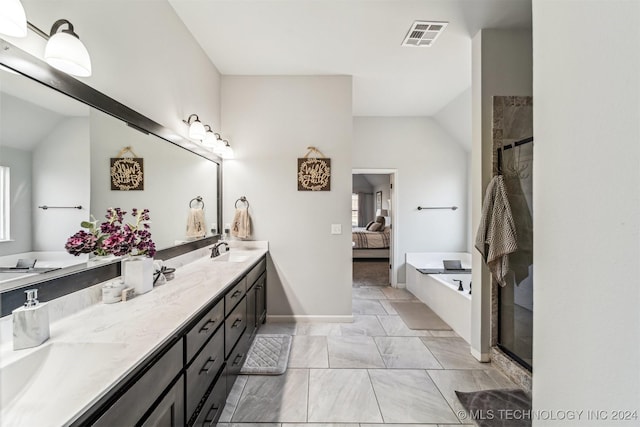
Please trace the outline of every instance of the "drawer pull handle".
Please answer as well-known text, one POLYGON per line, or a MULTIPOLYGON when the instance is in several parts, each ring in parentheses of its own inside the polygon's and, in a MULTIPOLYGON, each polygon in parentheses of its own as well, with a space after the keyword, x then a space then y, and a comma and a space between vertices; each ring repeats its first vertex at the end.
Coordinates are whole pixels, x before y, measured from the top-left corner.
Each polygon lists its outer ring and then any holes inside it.
POLYGON ((203 372, 208 375, 215 364, 215 359, 214 359, 210 357, 204 364, 200 371, 199 370, 199 374, 203 373, 203 372), (208 366, 207 368, 207 364, 211 364, 208 366))
POLYGON ((210 319, 200 328, 199 333, 206 332, 210 330, 211 328, 207 326, 217 323, 215 319, 210 319))
POLYGON ((219 404, 216 408, 216 404, 213 404, 211 408, 210 408, 204 421, 203 424, 208 426, 212 426, 214 421, 221 406, 219 404))
POLYGON ((257 285, 256 288, 257 290, 261 290, 263 287, 263 285, 257 285))
POLYGON ((237 318, 233 323, 231 326, 231 328, 235 328, 239 326, 238 325, 242 322, 242 319, 241 318, 237 318))
POLYGON ((242 292, 239 290, 237 290, 229 297, 234 298, 241 294, 242 292))
POLYGON ((244 356, 244 354, 237 354, 232 364, 234 366, 238 365, 240 361, 244 356))

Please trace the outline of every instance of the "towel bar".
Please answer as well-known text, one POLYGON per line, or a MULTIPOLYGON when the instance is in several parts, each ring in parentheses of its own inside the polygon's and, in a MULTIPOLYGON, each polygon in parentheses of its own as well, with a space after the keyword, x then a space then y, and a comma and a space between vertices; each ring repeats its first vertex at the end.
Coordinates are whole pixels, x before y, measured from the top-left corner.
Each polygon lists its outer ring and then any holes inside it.
POLYGON ((445 207, 425 207, 419 206, 418 205, 417 210, 422 210, 439 209, 456 210, 459 208, 457 206, 445 207))
POLYGON ((43 205, 37 207, 44 210, 51 209, 76 209, 81 210, 82 208, 82 206, 81 205, 75 206, 53 206, 43 205))

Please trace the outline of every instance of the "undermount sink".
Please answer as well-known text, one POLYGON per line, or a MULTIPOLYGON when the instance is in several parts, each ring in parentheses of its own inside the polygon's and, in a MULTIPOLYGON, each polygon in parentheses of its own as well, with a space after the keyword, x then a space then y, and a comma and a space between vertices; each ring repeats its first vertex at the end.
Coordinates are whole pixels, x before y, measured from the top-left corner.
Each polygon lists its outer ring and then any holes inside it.
POLYGON ((239 252, 230 251, 218 256, 213 259, 214 262, 243 262, 249 259, 251 255, 245 253, 239 252))
POLYGON ((32 404, 36 407, 47 406, 46 401, 71 398, 76 400, 82 393, 83 385, 98 380, 105 374, 96 361, 107 361, 117 365, 126 354, 126 344, 96 343, 45 343, 39 348, 7 365, 0 368, 0 405, 4 411, 12 406, 27 407, 32 404), (42 399, 48 393, 54 393, 57 399, 42 399))

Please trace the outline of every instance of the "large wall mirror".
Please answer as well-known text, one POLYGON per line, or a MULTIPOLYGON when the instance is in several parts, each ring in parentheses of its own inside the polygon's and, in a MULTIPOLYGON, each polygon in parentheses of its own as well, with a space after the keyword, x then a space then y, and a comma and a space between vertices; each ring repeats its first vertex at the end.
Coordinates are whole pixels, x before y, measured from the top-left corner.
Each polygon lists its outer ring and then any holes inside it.
MULTIPOLYGON (((171 254, 178 253, 173 249, 185 246, 183 252, 190 250, 195 239, 186 237, 187 220, 191 207, 204 207, 207 237, 200 239, 200 246, 217 235, 220 225, 220 163, 214 158, 206 158, 158 136, 164 130, 156 124, 150 130, 144 126, 148 118, 129 125, 110 110, 89 105, 64 93, 64 87, 51 88, 34 78, 27 67, 26 76, 0 67, 0 207, 2 211, 0 241, 0 292, 6 292, 95 268, 100 264, 86 255, 75 257, 65 252, 66 239, 80 229, 80 223, 94 218, 103 221, 107 208, 118 207, 126 211, 136 208, 150 210, 152 236, 157 248, 171 254), (137 156, 144 159, 144 190, 127 191, 111 190, 110 159, 115 158, 124 147, 131 147, 137 156), (34 269, 27 271, 16 269, 19 259, 37 259, 34 269)), ((58 75, 45 64, 14 47, 0 55, 0 63, 18 68, 12 58, 19 57, 21 64, 26 59, 39 70, 67 80, 71 77, 58 75)))

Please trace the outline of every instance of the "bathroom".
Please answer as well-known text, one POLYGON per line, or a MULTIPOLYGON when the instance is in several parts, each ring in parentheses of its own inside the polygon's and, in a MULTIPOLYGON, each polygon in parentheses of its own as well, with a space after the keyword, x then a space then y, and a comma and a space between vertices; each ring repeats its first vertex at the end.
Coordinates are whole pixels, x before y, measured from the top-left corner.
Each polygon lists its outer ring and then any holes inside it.
MULTIPOLYGON (((364 134, 362 123, 373 121, 368 118, 352 119, 352 82, 344 76, 254 77, 222 74, 200 50, 191 48, 195 43, 191 34, 176 17, 170 5, 163 2, 128 2, 126 16, 99 2, 90 5, 76 4, 68 11, 51 3, 23 1, 31 22, 46 29, 57 19, 64 17, 73 22, 82 40, 90 47, 95 60, 91 86, 183 136, 187 129, 182 121, 195 112, 232 144, 238 161, 225 162, 220 215, 215 221, 218 228, 231 220, 235 201, 243 194, 250 200, 256 235, 270 242, 270 260, 267 273, 278 281, 269 290, 269 312, 275 317, 290 317, 292 313, 311 320, 326 316, 336 321, 349 320, 351 311, 350 288, 342 284, 350 282, 348 234, 334 235, 329 234, 330 224, 349 224, 348 207, 350 192, 348 184, 353 167, 389 167, 385 164, 356 164, 363 154, 352 153, 353 134, 364 134), (301 194, 292 189, 290 159, 302 157, 308 145, 317 145, 332 161, 332 191, 319 194, 301 194), (307 111, 308 115, 293 123, 284 117, 298 117, 300 100, 315 98, 319 103, 307 111), (315 242, 302 250, 294 231, 308 229, 308 240, 315 242), (277 103, 281 116, 268 107, 283 93, 290 94, 286 102, 277 103), (256 93, 264 95, 259 109, 249 112, 245 106, 261 102, 256 93), (269 177, 263 188, 254 185, 261 177, 269 177), (308 135, 323 135, 320 142, 308 135), (261 126, 243 126, 247 121, 261 126), (256 141, 249 146, 239 141, 256 141), (153 26, 146 18, 154 16, 153 26), (285 215, 290 209, 296 215, 285 215)), ((540 396, 549 395, 563 403, 568 401, 553 391, 558 371, 579 369, 567 361, 568 345, 549 342, 556 327, 541 319, 534 337, 538 336, 537 352, 554 356, 554 361, 540 366, 537 374, 540 396)), ((580 276, 580 287, 572 281, 568 271, 581 271, 542 257, 540 261, 541 279, 559 271, 564 279, 561 294, 541 293, 541 316, 554 317, 552 309, 570 303, 576 295, 583 295, 585 283, 596 288, 595 279, 580 276), (573 290, 570 297, 563 292, 573 290)), ((561 195, 552 183, 562 182, 562 173, 575 154, 547 152, 543 146, 540 167, 549 166, 544 181, 550 189, 547 196, 538 195, 550 205, 561 195), (553 160, 556 154, 565 164, 553 160)), ((612 301, 583 301, 583 308, 604 310, 612 316, 623 315, 634 295, 622 292, 612 301)), ((553 243, 561 246, 563 235, 570 242, 581 242, 582 232, 554 228, 554 236, 539 239, 552 254, 553 243)), ((39 58, 45 42, 31 33, 27 41, 9 41, 39 58)), ((585 344, 578 347, 587 358, 581 369, 604 355, 585 344)), ((112 141, 120 146, 136 145, 143 134, 134 132, 120 143, 112 141)), ((596 130, 577 119, 566 124, 574 124, 565 136, 572 135, 576 128, 596 130)), ((570 329, 582 316, 560 325, 563 331, 579 331, 581 327, 570 329)), ((555 28, 540 12, 536 12, 539 25, 555 28)), ((478 165, 469 158, 466 168, 475 176, 478 165)), ((479 203, 469 195, 467 216, 479 203)), ((629 349, 616 341, 613 346, 622 356, 629 349)), ((616 282, 633 283, 633 278, 616 276, 616 282)), ((574 385, 577 391, 584 385, 576 373, 574 385)), ((591 395, 610 401, 608 396, 592 391, 591 395)), ((395 133, 380 134, 381 144, 395 133)), ((365 133, 376 135, 376 127, 373 123, 365 133)), ((580 176, 592 181, 591 175, 580 170, 580 176)), ((589 70, 591 63, 585 61, 580 70, 589 70)), ((558 11, 547 5, 548 17, 558 11)), ((629 257, 638 252, 629 243, 629 257)), ((580 139, 590 141, 592 136, 585 132, 580 139)), ((579 25, 570 22, 566 28, 579 29, 579 25)), ((607 258, 606 264, 617 265, 617 260, 607 258)), ((406 175, 400 175, 398 184, 401 188, 406 175)), ((592 255, 581 250, 579 259, 592 255)), ((562 208, 571 210, 567 202, 561 202, 562 208)), ((631 12, 619 17, 631 20, 631 12)), ((632 384, 623 381, 627 389, 634 389, 632 384)), ((189 200, 198 194, 189 190, 189 200)), ((155 222, 151 230, 163 228, 155 222)), ((613 62, 623 69, 624 61, 613 62)), ((549 96, 551 89, 539 89, 549 96)), ((143 206, 131 202, 126 207, 143 206)), ((481 337, 486 331, 475 331, 481 337)))

